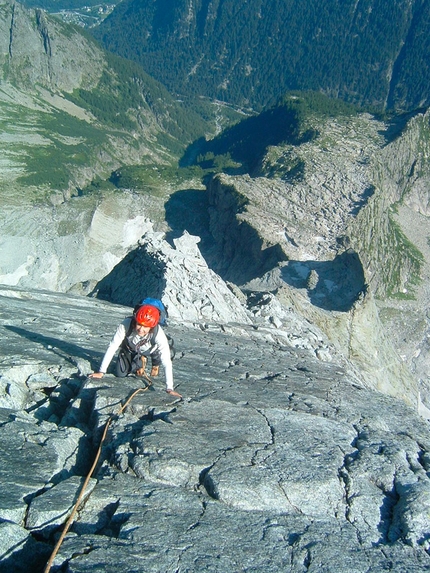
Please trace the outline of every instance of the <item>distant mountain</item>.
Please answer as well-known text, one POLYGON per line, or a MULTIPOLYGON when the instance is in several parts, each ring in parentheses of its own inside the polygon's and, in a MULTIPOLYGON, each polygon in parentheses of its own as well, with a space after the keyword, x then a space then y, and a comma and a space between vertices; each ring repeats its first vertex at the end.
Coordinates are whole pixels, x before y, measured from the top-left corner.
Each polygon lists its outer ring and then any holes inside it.
POLYGON ((38 9, 29 11, 17 2, 4 2, 0 8, 0 112, 2 164, 0 171, 0 198, 27 195, 32 188, 38 199, 55 192, 74 193, 82 189, 96 177, 108 177, 112 171, 125 164, 168 165, 175 163, 187 144, 203 133, 208 126, 197 114, 185 109, 180 102, 175 101, 161 84, 147 75, 139 65, 104 51, 97 42, 80 28, 68 25, 38 9))
POLYGON ((352 0, 319 2, 314 0, 251 0, 242 3, 231 0, 125 0, 92 32, 111 51, 140 63, 148 73, 163 83, 172 93, 204 95, 239 105, 248 105, 256 109, 266 107, 288 90, 318 90, 353 103, 380 108, 409 110, 430 104, 430 3, 425 0, 360 1, 352 0))

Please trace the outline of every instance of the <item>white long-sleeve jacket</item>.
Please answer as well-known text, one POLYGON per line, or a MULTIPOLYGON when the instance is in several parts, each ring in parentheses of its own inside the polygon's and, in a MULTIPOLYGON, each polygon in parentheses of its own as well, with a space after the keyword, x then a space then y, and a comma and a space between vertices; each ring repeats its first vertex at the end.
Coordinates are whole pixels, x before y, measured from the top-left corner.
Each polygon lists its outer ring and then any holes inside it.
MULTIPOLYGON (((129 342, 132 347, 138 345, 142 351, 148 350, 152 345, 151 353, 158 349, 165 374, 166 386, 167 390, 173 390, 173 370, 172 363, 168 341, 166 335, 159 325, 157 331, 154 341, 151 333, 142 337, 138 335, 136 331, 132 331, 128 338, 129 342)), ((99 371, 105 373, 116 352, 125 338, 130 326, 132 320, 129 316, 119 325, 108 347, 102 361, 99 371)))

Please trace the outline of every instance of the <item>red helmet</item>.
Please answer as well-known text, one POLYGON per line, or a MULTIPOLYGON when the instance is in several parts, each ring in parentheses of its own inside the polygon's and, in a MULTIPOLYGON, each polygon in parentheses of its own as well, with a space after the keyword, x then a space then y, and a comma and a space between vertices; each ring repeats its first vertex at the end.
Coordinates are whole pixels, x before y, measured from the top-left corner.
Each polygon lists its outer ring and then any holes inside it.
POLYGON ((139 308, 135 314, 136 323, 143 326, 153 328, 158 324, 160 318, 160 314, 159 310, 155 307, 151 305, 144 305, 139 308))

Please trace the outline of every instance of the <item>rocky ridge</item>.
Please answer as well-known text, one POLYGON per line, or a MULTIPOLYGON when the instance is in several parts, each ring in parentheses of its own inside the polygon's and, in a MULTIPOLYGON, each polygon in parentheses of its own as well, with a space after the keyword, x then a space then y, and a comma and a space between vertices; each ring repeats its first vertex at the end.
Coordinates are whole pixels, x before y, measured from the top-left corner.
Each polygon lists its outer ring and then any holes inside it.
MULTIPOLYGON (((40 573, 52 554, 55 541, 72 508, 95 455, 105 422, 114 414, 98 468, 91 477, 74 523, 55 557, 51 570, 75 573, 98 568, 108 571, 138 567, 149 571, 239 571, 245 568, 257 571, 363 571, 383 569, 425 571, 428 567, 428 508, 430 435, 428 425, 406 402, 371 390, 368 378, 332 344, 324 332, 297 310, 297 298, 306 300, 297 288, 289 303, 257 288, 247 297, 233 284, 227 285, 209 267, 199 251, 199 238, 185 233, 170 246, 144 217, 134 225, 142 234, 138 244, 94 288, 92 296, 72 295, 5 285, 0 290, 1 339, 7 344, 0 364, 2 455, 3 490, 0 504, 1 548, 0 571, 27 572, 31 554, 32 573, 40 573), (178 402, 164 393, 162 376, 150 391, 134 376, 120 381, 109 374, 99 382, 85 377, 97 367, 116 326, 143 291, 163 295, 170 312, 169 333, 174 336, 177 353, 174 363, 175 386, 185 398, 178 402), (137 388, 142 388, 121 416, 114 415, 137 388), (122 307, 93 296, 123 299, 122 307)), ((103 236, 112 228, 108 218, 97 216, 103 236)))
MULTIPOLYGON (((319 354, 308 343, 319 336, 314 326, 302 322, 302 342, 294 325, 295 340, 277 324, 276 301, 257 304, 249 314, 235 317, 238 322, 172 319, 167 329, 174 337, 177 354, 174 360, 175 385, 185 399, 172 399, 164 392, 162 375, 148 391, 143 380, 132 377, 119 380, 109 374, 99 381, 86 378, 86 373, 96 368, 117 324, 132 309, 93 298, 3 286, 0 290, 1 341, 8 346, 0 363, 2 476, 3 484, 0 506, 1 550, 0 571, 30 572, 28 563, 31 555, 31 573, 41 572, 51 555, 59 531, 69 515, 95 455, 105 423, 113 415, 99 464, 88 484, 79 511, 54 560, 51 571, 77 573, 96 568, 109 572, 118 570, 173 571, 291 571, 364 572, 369 570, 426 571, 429 565, 428 518, 430 439, 429 425, 402 401, 368 389, 358 373, 319 337, 319 354), (121 415, 114 415, 137 388, 142 388, 121 415)), ((176 272, 188 257, 178 251, 171 275, 186 286, 186 271, 180 279, 176 272)), ((209 289, 224 287, 210 271, 198 265, 209 289)), ((184 237, 190 260, 196 257, 195 240, 184 237)), ((223 314, 222 299, 214 301, 214 317, 223 314)), ((193 276, 188 291, 197 280, 193 276)))
MULTIPOLYGON (((427 338, 427 270, 426 248, 428 189, 428 113, 410 118, 403 130, 393 134, 393 126, 366 114, 333 118, 314 118, 312 128, 319 136, 298 145, 280 145, 268 149, 254 174, 239 176, 218 175, 209 183, 208 192, 211 240, 214 246, 206 258, 212 268, 228 281, 239 302, 262 292, 274 293, 286 310, 292 309, 316 325, 347 360, 353 360, 371 386, 405 399, 426 415, 429 392, 427 338), (414 236, 420 230, 419 249, 413 251, 401 237, 395 225, 414 243, 415 237, 407 233, 415 212, 421 217, 421 225, 414 225, 414 236), (417 299, 394 301, 383 302, 393 294, 417 299), (401 200, 404 206, 395 213, 401 200)), ((155 224, 155 231, 168 231, 171 221, 165 220, 164 201, 173 188, 157 196, 137 190, 68 199, 65 194, 48 191, 52 207, 42 203, 35 207, 30 188, 26 188, 27 201, 22 198, 22 190, 15 187, 17 173, 23 174, 23 166, 17 163, 16 132, 11 147, 7 147, 3 169, 4 185, 0 279, 5 284, 89 294, 119 264, 127 255, 130 262, 139 239, 155 224)), ((15 99, 36 112, 38 107, 46 111, 47 102, 90 123, 94 120, 82 109, 63 98, 60 91, 97 82, 94 67, 101 73, 107 67, 101 51, 77 32, 77 73, 64 78, 60 70, 68 67, 68 39, 60 23, 37 11, 31 12, 12 2, 3 4, 1 25, 13 33, 2 49, 4 68, 8 73, 0 90, 9 102, 15 99), (79 58, 95 49, 99 66, 79 65, 79 58), (32 97, 10 84, 9 79, 32 86, 32 97), (24 66, 33 49, 39 54, 31 71, 24 66), (38 97, 33 93, 36 86, 33 72, 39 75, 38 97), (23 29, 30 29, 27 42, 23 29)), ((109 151, 104 147, 99 164, 115 166, 109 151)), ((131 155, 124 149, 129 161, 140 161, 142 150, 138 145, 131 155)), ((92 168, 87 166, 79 177, 91 177, 92 168)), ((181 300, 174 300, 172 306, 181 306, 181 300)), ((145 142, 152 138, 146 130, 145 142)), ((133 302, 118 298, 115 302, 133 302)))
MULTIPOLYGON (((96 368, 117 324, 143 295, 159 296, 167 304, 176 343, 175 383, 185 400, 175 401, 164 393, 162 379, 138 394, 123 414, 114 417, 99 466, 90 481, 76 520, 55 561, 54 570, 71 572, 141 568, 150 571, 364 571, 373 570, 424 571, 429 569, 428 497, 429 483, 428 278, 428 114, 417 114, 396 137, 389 133, 389 124, 365 115, 320 122, 316 140, 270 148, 256 172, 245 176, 216 176, 208 186, 210 229, 204 228, 207 212, 192 213, 211 241, 171 227, 164 196, 129 190, 72 198, 66 193, 50 194, 50 204, 23 198, 14 185, 14 173, 23 171, 16 148, 10 147, 2 173, 10 186, 3 185, 0 262, 0 327, 4 346, 0 363, 0 420, 3 486, 0 496, 0 571, 41 572, 93 460, 105 421, 143 382, 133 377, 119 381, 110 374, 97 383, 85 376, 96 368), (211 244, 202 257, 198 245, 211 244), (412 297, 386 298, 391 293, 412 297)), ((0 86, 5 101, 17 100, 29 109, 46 111, 47 101, 90 124, 93 118, 48 90, 66 80, 50 68, 59 49, 57 29, 41 12, 30 17, 12 2, 2 5, 12 31, 12 43, 3 46, 4 70, 15 66, 33 84, 33 76, 15 33, 26 28, 39 50, 35 68, 48 84, 30 97, 7 81, 0 86)), ((180 190, 169 209, 190 210, 187 198, 197 189, 180 190)), ((103 149, 101 163, 110 166, 109 151, 103 149)))
MULTIPOLYGON (((361 371, 369 386, 402 398, 427 417, 428 400, 427 299, 428 256, 417 271, 410 251, 399 239, 393 220, 425 256, 428 222, 424 208, 428 173, 426 139, 428 116, 417 115, 398 137, 386 145, 388 125, 364 114, 344 120, 320 122, 317 127, 321 136, 298 146, 278 146, 270 149, 253 176, 218 175, 210 182, 207 192, 210 220, 209 229, 213 246, 202 261, 230 283, 231 309, 263 294, 276 297, 280 307, 275 315, 295 315, 315 325, 334 348, 361 371), (410 299, 387 299, 388 284, 400 294, 412 292, 410 299), (290 172, 298 162, 304 166, 302 178, 291 179, 290 172), (414 215, 421 218, 411 237, 409 223, 414 215), (404 206, 395 214, 392 207, 402 200, 404 206), (418 205, 422 213, 412 210, 418 205)), ((156 233, 168 230, 173 221, 165 218, 164 197, 126 190, 97 197, 77 197, 53 207, 33 207, 30 212, 25 205, 4 207, 5 216, 2 223, 1 281, 6 284, 85 294, 99 292, 114 302, 132 306, 141 295, 141 271, 150 278, 153 258, 160 247, 164 254, 155 266, 168 267, 174 248, 157 244, 156 233)), ((203 300, 208 301, 207 312, 212 313, 211 297, 217 300, 217 294, 184 296, 175 281, 166 289, 166 280, 148 279, 147 288, 161 297, 181 316, 191 307, 193 316, 202 319, 203 300)), ((203 208, 177 198, 174 209, 179 212, 203 208)), ((192 274, 196 259, 180 271, 192 274)), ((212 320, 230 320, 225 315, 212 320)))
POLYGON ((217 175, 208 186, 211 220, 211 233, 218 239, 219 259, 225 262, 216 268, 224 278, 237 282, 245 292, 270 292, 321 328, 332 342, 368 376, 369 382, 385 392, 407 396, 427 415, 428 397, 427 339, 428 335, 428 278, 429 261, 426 243, 430 231, 426 210, 428 200, 429 112, 415 116, 394 138, 390 133, 389 125, 364 115, 320 123, 314 126, 320 135, 315 139, 297 146, 283 145, 270 149, 254 176, 217 175), (297 164, 302 165, 300 177, 294 174, 297 164), (411 229, 411 221, 418 217, 420 222, 411 229), (405 327, 411 337, 404 337, 405 327))

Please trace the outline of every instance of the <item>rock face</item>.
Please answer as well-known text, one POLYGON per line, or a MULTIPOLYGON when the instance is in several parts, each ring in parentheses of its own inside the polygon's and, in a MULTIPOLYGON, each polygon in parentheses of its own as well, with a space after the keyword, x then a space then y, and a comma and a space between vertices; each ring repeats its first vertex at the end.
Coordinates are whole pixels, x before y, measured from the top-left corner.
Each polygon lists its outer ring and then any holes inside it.
MULTIPOLYGON (((175 320, 221 322, 249 320, 244 305, 252 306, 254 293, 275 295, 283 307, 315 325, 320 339, 360 370, 368 386, 404 399, 428 418, 429 412, 428 294, 430 250, 427 243, 428 227, 425 192, 428 175, 428 115, 416 115, 390 144, 386 144, 390 126, 365 114, 333 120, 315 118, 318 138, 298 145, 280 145, 269 149, 253 176, 215 176, 207 189, 213 250, 202 258, 196 244, 186 231, 174 246, 156 233, 168 230, 163 198, 141 193, 107 193, 100 197, 83 196, 52 207, 5 204, 0 257, 1 283, 84 294, 93 293, 120 304, 133 305, 148 292, 163 299, 175 314, 175 320), (297 163, 303 166, 299 179, 290 175, 297 163), (212 269, 231 285, 227 288, 215 276, 212 269), (396 207, 403 196, 404 205, 396 207)), ((325 351, 312 341, 309 345, 322 355, 325 351)), ((277 312, 282 329, 290 331, 277 312)))
MULTIPOLYGON (((316 141, 268 149, 256 173, 245 176, 217 176, 208 189, 214 271, 199 252, 199 238, 186 232, 167 243, 168 224, 162 217, 165 196, 107 193, 35 204, 11 191, 2 198, 0 266, 0 427, 2 452, 0 506, 0 572, 40 573, 47 562, 60 529, 70 514, 96 453, 106 422, 111 422, 100 460, 85 491, 74 522, 55 559, 54 570, 75 573, 93 570, 155 571, 367 571, 371 570, 426 571, 430 568, 429 518, 430 460, 428 353, 428 297, 430 249, 428 242, 428 115, 417 115, 400 136, 387 145, 387 125, 361 114, 353 119, 320 123, 316 141), (185 399, 178 400, 164 393, 162 375, 149 390, 138 378, 91 380, 86 375, 97 368, 116 326, 142 297, 159 296, 168 308, 177 353, 174 365, 175 384, 185 399), (383 302, 376 297, 412 291, 417 299, 383 302), (119 416, 119 408, 138 389, 137 395, 119 416), (300 179, 291 176, 297 163, 303 167, 300 179), (396 213, 389 209, 403 198, 396 213)), ((37 11, 32 19, 15 3, 5 3, 3 9, 3 69, 34 81, 35 72, 50 86, 67 89, 67 81, 86 82, 84 68, 70 78, 50 67, 59 48, 55 26, 37 11), (32 46, 39 46, 33 69, 28 66, 32 46), (29 44, 18 30, 27 29, 29 44)))
POLYGON ((121 263, 117 265, 109 275, 100 281, 92 295, 117 303, 134 307, 147 293, 162 299, 172 320, 188 323, 198 321, 206 321, 219 324, 232 322, 249 323, 250 318, 237 296, 228 288, 222 279, 209 268, 198 248, 199 238, 186 233, 181 237, 174 240, 174 249, 165 241, 163 233, 148 233, 140 241, 140 247, 130 252, 121 263))
MULTIPOLYGON (((252 175, 236 176, 219 175, 212 180, 208 189, 211 208, 211 222, 213 235, 229 230, 232 236, 243 225, 251 227, 264 246, 271 247, 278 244, 284 254, 284 259, 297 260, 323 260, 336 256, 343 245, 338 243, 342 238, 346 243, 349 228, 375 192, 371 166, 374 157, 386 143, 384 135, 387 125, 366 114, 350 117, 339 117, 334 120, 314 116, 306 126, 316 132, 318 136, 298 144, 282 144, 269 148, 252 175), (237 211, 235 225, 225 225, 225 211, 237 211), (300 174, 296 174, 297 166, 301 166, 300 174)), ((238 249, 244 246, 244 242, 236 240, 232 245, 225 232, 223 246, 238 249)), ((236 261, 225 255, 224 259, 232 263, 230 272, 236 272, 236 261)), ((257 263, 248 272, 258 276, 258 258, 257 263)), ((250 278, 241 275, 238 279, 244 282, 250 278)))
POLYGON ((174 363, 175 386, 185 397, 181 402, 164 393, 162 376, 154 381, 154 390, 140 390, 120 416, 114 416, 134 391, 145 386, 134 377, 119 380, 108 374, 101 380, 89 380, 84 375, 97 366, 116 325, 131 309, 89 298, 3 287, 1 291, 1 339, 9 350, 0 367, 3 386, 1 418, 2 478, 1 524, 1 571, 39 573, 51 555, 57 527, 65 522, 94 458, 105 423, 114 414, 98 465, 74 521, 55 558, 52 571, 126 570, 165 571, 322 571, 427 571, 430 565, 428 533, 430 450, 429 425, 403 402, 368 389, 348 365, 333 356, 330 362, 318 360, 312 350, 285 344, 275 326, 264 323, 226 324, 221 328, 172 322, 169 329, 178 351, 174 363))
POLYGON ((12 0, 5 0, 0 9, 0 57, 2 61, 3 78, 19 86, 32 88, 36 85, 54 90, 59 90, 69 92, 78 86, 88 86, 94 84, 102 74, 106 64, 103 54, 97 44, 89 38, 85 38, 77 29, 73 33, 71 28, 67 28, 58 20, 46 16, 42 10, 29 11, 19 3, 12 0))
POLYGON ((429 221, 427 215, 429 164, 428 113, 416 115, 394 138, 391 126, 366 115, 321 122, 317 117, 311 127, 318 132, 318 137, 298 145, 280 145, 269 149, 253 175, 217 175, 208 186, 212 234, 216 238, 220 261, 215 268, 225 279, 234 281, 247 292, 271 292, 319 327, 340 351, 361 369, 370 386, 406 398, 428 417, 428 356, 427 349, 430 252, 428 247, 429 221), (301 165, 300 177, 295 174, 296 165, 301 165))
POLYGON ((70 290, 84 294, 90 292, 97 282, 112 270, 138 241, 146 231, 153 228, 148 216, 151 212, 151 203, 137 194, 129 193, 107 195, 101 201, 88 197, 70 201, 57 206, 40 205, 30 210, 25 203, 20 206, 12 205, 3 207, 4 218, 0 224, 2 231, 0 259, 1 272, 0 283, 30 287, 35 285, 43 289, 66 292, 70 290))

